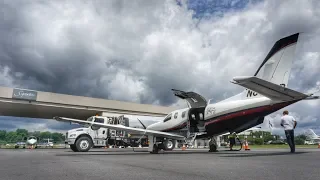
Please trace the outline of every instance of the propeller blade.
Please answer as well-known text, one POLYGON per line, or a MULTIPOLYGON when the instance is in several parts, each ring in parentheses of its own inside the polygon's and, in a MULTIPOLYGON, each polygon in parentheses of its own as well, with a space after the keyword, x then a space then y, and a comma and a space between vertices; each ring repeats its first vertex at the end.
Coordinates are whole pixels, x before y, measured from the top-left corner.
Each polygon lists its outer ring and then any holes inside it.
POLYGON ((146 127, 137 117, 137 119, 143 127, 145 130, 146 128, 146 127))

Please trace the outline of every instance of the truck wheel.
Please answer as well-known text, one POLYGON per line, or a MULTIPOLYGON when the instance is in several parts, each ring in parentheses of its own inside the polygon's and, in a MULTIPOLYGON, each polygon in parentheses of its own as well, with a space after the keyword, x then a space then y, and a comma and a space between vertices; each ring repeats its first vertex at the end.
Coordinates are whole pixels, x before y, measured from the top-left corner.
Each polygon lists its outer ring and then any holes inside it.
POLYGON ((70 149, 75 152, 78 152, 78 148, 77 150, 76 145, 70 145, 70 149))
POLYGON ((75 145, 76 143, 76 147, 79 152, 85 152, 89 151, 89 149, 93 146, 92 143, 91 139, 89 137, 83 136, 85 137, 81 137, 76 141, 75 145))
POLYGON ((173 150, 175 146, 175 141, 168 139, 166 140, 165 140, 163 144, 164 146, 164 150, 169 151, 173 150))

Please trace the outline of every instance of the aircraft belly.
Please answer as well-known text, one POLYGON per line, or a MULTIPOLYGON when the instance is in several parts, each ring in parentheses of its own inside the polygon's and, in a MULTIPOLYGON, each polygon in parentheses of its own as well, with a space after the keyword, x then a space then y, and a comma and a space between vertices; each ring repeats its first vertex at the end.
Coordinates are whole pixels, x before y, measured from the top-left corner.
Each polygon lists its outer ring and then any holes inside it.
POLYGON ((260 122, 260 121, 264 119, 264 117, 276 111, 293 103, 295 102, 286 102, 284 103, 280 103, 272 105, 261 106, 259 107, 242 110, 218 116, 212 118, 208 118, 208 119, 205 124, 205 127, 208 135, 212 135, 233 131, 246 124, 250 124, 250 123, 254 124, 252 127, 256 125, 260 124, 264 121, 260 122), (254 121, 256 122, 251 122, 254 121))
POLYGON ((187 122, 183 122, 183 123, 178 124, 169 128, 164 129, 161 131, 168 132, 178 130, 179 130, 187 126, 187 122))

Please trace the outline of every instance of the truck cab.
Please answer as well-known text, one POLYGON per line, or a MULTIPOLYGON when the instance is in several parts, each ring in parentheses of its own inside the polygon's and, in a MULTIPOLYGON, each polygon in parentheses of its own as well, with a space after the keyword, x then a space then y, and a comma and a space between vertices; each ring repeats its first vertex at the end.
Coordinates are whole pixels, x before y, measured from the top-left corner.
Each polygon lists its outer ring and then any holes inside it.
MULTIPOLYGON (((83 124, 83 127, 74 129, 67 131, 66 136, 65 143, 69 145, 70 145, 71 150, 75 152, 86 152, 90 150, 91 148, 96 147, 104 147, 108 145, 108 141, 111 137, 115 137, 116 134, 120 134, 117 131, 106 128, 100 127, 94 125, 88 124, 83 124)), ((91 116, 85 121, 95 122, 105 124, 124 124, 123 121, 129 119, 125 119, 124 116, 117 117, 99 116, 91 116)), ((121 133, 120 133, 123 137, 125 133, 125 132, 121 133)))

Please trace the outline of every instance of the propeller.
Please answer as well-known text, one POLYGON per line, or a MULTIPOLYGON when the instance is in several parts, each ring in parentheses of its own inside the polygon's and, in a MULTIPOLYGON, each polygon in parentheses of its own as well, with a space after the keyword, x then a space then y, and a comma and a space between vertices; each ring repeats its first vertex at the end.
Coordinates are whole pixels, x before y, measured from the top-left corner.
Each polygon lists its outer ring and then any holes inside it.
POLYGON ((146 128, 146 127, 139 119, 138 117, 137 119, 143 127, 145 130, 146 128))
MULTIPOLYGON (((143 127, 145 130, 146 128, 146 127, 139 119, 138 117, 137 119, 143 127)), ((140 142, 143 137, 144 135, 145 137, 145 132, 139 139, 137 142, 137 143, 141 143, 140 142)))

